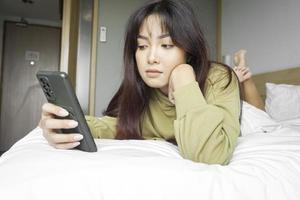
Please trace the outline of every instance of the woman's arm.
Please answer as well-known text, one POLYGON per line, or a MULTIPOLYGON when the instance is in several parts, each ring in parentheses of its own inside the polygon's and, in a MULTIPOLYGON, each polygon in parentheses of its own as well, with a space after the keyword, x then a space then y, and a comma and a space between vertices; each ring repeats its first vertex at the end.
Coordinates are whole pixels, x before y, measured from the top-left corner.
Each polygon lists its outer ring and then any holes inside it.
MULTIPOLYGON (((177 119, 174 122, 174 127, 175 137, 181 153, 183 157, 197 162, 201 162, 213 164, 227 164, 229 161, 235 146, 237 138, 240 132, 239 118, 240 112, 240 103, 238 82, 234 75, 232 76, 232 80, 228 87, 225 90, 224 88, 228 82, 227 71, 222 67, 215 67, 223 70, 214 69, 212 75, 208 81, 209 85, 206 91, 207 96, 205 98, 199 87, 198 83, 195 80, 184 85, 179 83, 180 87, 177 87, 176 83, 179 79, 172 82, 176 84, 172 86, 174 90, 173 94, 175 102, 177 119)), ((190 73, 190 78, 191 80, 194 74, 190 73)), ((183 68, 182 70, 178 70, 182 75, 183 68)), ((173 71, 171 77, 177 71, 173 71)), ((176 76, 181 77, 178 73, 176 76)))
POLYGON ((105 116, 100 118, 91 116, 85 116, 87 123, 89 127, 94 138, 111 139, 115 139, 116 133, 116 129, 117 119, 113 117, 105 116))
POLYGON ((262 110, 265 110, 263 100, 262 100, 258 91, 252 78, 250 78, 246 80, 242 83, 242 91, 244 100, 250 104, 262 110))
POLYGON ((262 110, 264 110, 264 103, 258 91, 252 78, 252 74, 246 63, 246 51, 244 50, 239 50, 239 51, 235 53, 234 60, 235 65, 234 70, 242 86, 242 95, 244 100, 250 104, 262 110))

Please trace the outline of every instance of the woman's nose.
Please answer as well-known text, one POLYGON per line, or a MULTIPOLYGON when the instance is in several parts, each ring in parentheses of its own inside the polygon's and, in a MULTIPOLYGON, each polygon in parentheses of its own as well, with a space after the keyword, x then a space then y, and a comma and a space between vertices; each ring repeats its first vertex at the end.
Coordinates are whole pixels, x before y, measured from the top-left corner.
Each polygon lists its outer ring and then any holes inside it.
POLYGON ((148 57, 148 64, 158 64, 159 62, 159 60, 157 54, 157 49, 153 47, 152 47, 149 52, 148 57))

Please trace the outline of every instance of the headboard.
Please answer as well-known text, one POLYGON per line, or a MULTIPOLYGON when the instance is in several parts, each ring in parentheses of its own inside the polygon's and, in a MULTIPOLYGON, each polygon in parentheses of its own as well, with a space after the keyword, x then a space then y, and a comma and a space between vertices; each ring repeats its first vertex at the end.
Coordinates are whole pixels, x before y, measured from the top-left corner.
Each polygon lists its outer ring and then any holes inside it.
POLYGON ((291 68, 278 71, 270 72, 254 75, 253 78, 254 81, 258 90, 258 91, 263 99, 265 99, 266 95, 266 91, 265 84, 267 82, 281 84, 285 84, 300 85, 300 67, 295 67, 297 68, 291 68))

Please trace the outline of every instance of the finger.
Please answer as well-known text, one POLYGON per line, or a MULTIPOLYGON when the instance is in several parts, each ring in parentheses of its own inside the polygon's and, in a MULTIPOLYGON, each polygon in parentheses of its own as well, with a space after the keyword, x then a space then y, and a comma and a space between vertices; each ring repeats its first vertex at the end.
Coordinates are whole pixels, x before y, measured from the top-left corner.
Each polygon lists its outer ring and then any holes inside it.
POLYGON ((49 129, 47 128, 46 128, 45 124, 46 126, 46 122, 48 119, 52 119, 54 117, 49 115, 49 116, 42 115, 42 116, 39 122, 39 127, 44 130, 49 129))
POLYGON ((249 71, 249 68, 243 68, 242 70, 241 68, 241 73, 243 73, 243 74, 249 71))
POLYGON ((48 135, 48 137, 51 143, 55 144, 66 143, 71 143, 78 142, 83 139, 83 135, 77 133, 71 134, 67 134, 51 132, 48 135))
POLYGON ((55 132, 52 132, 55 130, 43 129, 43 135, 44 137, 51 146, 54 146, 55 144, 52 138, 52 135, 55 134, 59 134, 55 132))
POLYGON ((47 129, 65 129, 74 128, 78 126, 78 122, 73 120, 66 120, 50 118, 45 118, 41 120, 41 127, 47 129))
POLYGON ((244 75, 250 72, 249 69, 246 69, 242 71, 243 75, 244 75))
POLYGON ((236 66, 236 69, 240 71, 243 70, 248 69, 248 67, 247 66, 243 66, 239 65, 241 66, 236 66))
POLYGON ((168 88, 168 98, 170 102, 174 104, 175 103, 173 93, 174 89, 173 89, 171 81, 170 82, 168 88))
POLYGON ((240 67, 236 67, 235 71, 237 72, 241 72, 241 68, 240 67))
POLYGON ((169 92, 169 97, 168 95, 169 101, 173 104, 175 104, 175 100, 173 94, 169 92))
POLYGON ((251 72, 248 72, 244 74, 244 77, 248 79, 249 78, 253 75, 252 74, 251 72))
POLYGON ((69 114, 68 111, 59 106, 57 106, 53 104, 49 103, 45 103, 44 105, 43 103, 42 110, 42 115, 48 116, 50 115, 54 115, 52 114, 63 117, 68 115, 69 114))
POLYGON ((249 68, 245 66, 241 66, 238 68, 242 71, 247 69, 249 68))
POLYGON ((233 72, 235 72, 235 73, 238 77, 242 75, 241 74, 240 71, 237 70, 233 72))
POLYGON ((80 145, 80 142, 76 142, 72 143, 66 143, 51 145, 58 149, 70 149, 74 148, 79 145, 80 145))
POLYGON ((241 76, 242 74, 243 76, 242 70, 240 69, 238 69, 234 72, 236 72, 236 74, 241 76))

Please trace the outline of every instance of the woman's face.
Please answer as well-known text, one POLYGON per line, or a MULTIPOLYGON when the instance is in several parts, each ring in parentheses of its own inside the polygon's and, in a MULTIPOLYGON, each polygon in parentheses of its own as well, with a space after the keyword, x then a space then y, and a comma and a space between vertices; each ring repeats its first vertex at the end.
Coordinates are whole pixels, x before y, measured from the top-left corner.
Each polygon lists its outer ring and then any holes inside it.
POLYGON ((135 54, 138 70, 140 75, 145 83, 150 87, 154 88, 158 88, 167 95, 168 91, 169 78, 173 69, 178 65, 186 62, 185 53, 183 50, 174 45, 170 36, 168 32, 163 32, 161 26, 160 19, 158 15, 151 15, 145 19, 141 26, 137 41, 138 47, 135 54))

